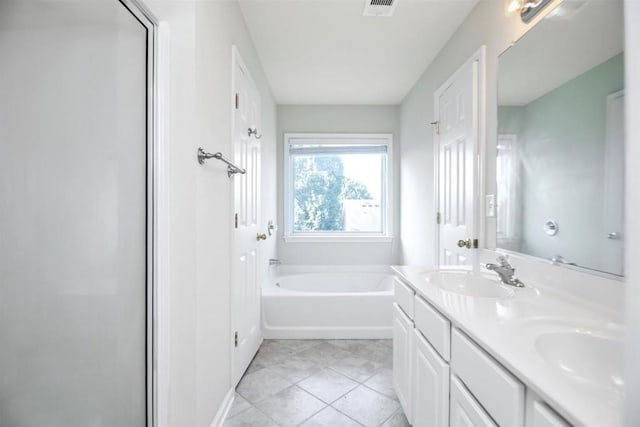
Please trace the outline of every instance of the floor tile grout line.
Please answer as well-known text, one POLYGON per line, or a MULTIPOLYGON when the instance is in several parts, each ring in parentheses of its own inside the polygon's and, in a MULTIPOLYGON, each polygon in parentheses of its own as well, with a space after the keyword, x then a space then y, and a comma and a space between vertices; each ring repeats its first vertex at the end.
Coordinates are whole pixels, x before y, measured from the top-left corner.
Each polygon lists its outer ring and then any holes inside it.
POLYGON ((357 424, 364 427, 364 424, 363 424, 356 420, 352 417, 336 408, 331 405, 328 406, 330 407, 346 417, 353 421, 357 424))
MULTIPOLYGON (((381 427, 390 420, 394 417, 401 411, 402 411, 402 406, 395 411, 387 418, 380 424, 380 427, 381 427)), ((403 413, 404 415, 404 412, 403 413)))

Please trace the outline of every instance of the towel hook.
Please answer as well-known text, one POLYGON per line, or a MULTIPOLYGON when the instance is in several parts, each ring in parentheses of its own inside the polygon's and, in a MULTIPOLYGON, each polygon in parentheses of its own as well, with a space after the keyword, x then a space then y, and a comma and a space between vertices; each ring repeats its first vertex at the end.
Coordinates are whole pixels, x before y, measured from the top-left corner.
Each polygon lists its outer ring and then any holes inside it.
POLYGON ((252 135, 255 136, 256 139, 261 139, 262 135, 260 134, 259 136, 258 133, 257 128, 253 127, 249 127, 251 128, 248 128, 248 136, 251 137, 252 135))

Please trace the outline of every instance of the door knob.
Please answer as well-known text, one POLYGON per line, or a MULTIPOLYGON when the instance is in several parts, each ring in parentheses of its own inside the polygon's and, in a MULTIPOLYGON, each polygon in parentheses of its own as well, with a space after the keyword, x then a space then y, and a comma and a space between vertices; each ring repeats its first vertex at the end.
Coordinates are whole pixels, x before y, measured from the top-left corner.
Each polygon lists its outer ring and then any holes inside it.
POLYGON ((470 238, 466 240, 460 240, 457 242, 457 246, 461 248, 465 247, 469 249, 471 248, 472 243, 470 238))
POLYGON ((266 240, 267 239, 267 235, 264 233, 258 233, 257 235, 257 239, 258 241, 262 240, 266 240))

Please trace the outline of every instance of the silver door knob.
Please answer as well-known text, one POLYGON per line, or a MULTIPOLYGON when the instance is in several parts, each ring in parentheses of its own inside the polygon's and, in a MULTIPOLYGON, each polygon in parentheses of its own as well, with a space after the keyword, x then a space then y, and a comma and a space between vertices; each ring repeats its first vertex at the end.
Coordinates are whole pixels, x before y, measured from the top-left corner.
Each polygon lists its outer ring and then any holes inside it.
POLYGON ((465 247, 469 249, 470 247, 471 249, 471 239, 466 239, 468 240, 460 240, 457 242, 457 246, 461 248, 465 247))
POLYGON ((257 235, 257 239, 258 241, 262 240, 266 240, 267 239, 267 235, 263 233, 258 233, 257 235))
POLYGON ((612 232, 608 234, 607 238, 610 239, 614 240, 619 238, 619 234, 616 232, 612 232))

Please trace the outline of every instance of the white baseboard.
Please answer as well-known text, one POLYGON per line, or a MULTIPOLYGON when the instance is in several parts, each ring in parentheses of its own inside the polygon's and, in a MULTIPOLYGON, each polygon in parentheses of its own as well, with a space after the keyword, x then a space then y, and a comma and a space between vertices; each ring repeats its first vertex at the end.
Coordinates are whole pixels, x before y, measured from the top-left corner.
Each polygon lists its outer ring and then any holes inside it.
POLYGON ((393 336, 393 327, 270 327, 263 324, 263 334, 265 339, 391 339, 393 336))
POLYGON ((210 427, 222 427, 223 424, 230 410, 234 400, 235 392, 234 388, 231 388, 227 393, 217 412, 210 425, 210 427))

